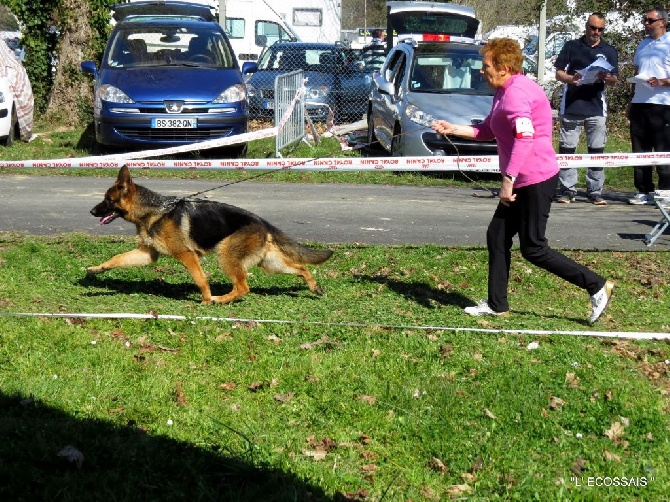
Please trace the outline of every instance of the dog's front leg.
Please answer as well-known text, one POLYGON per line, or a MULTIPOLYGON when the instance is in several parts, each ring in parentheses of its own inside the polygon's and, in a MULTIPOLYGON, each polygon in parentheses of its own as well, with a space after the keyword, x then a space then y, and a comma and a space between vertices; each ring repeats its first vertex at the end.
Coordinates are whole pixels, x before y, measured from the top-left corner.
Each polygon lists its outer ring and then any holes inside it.
POLYGON ((97 266, 92 266, 87 268, 87 272, 90 274, 97 274, 111 269, 118 268, 149 265, 157 260, 158 254, 155 250, 148 248, 138 248, 131 251, 119 254, 97 266))
POLYGON ((203 298, 202 303, 207 304, 212 303, 212 298, 210 286, 201 265, 200 260, 196 253, 189 251, 185 251, 174 256, 185 266, 201 293, 203 298))

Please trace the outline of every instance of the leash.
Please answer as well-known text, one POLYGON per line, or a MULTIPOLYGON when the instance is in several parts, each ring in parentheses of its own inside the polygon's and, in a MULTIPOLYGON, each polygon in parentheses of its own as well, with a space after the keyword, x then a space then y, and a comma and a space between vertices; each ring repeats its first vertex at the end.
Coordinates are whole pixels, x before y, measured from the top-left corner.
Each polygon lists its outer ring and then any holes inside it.
MULTIPOLYGON (((181 197, 174 198, 166 209, 170 209, 179 202, 183 200, 193 199, 203 194, 218 190, 236 184, 246 182, 276 173, 285 168, 281 168, 273 169, 240 179, 231 181, 181 197)), ((457 147, 447 135, 442 135, 449 143, 453 148, 456 153, 456 166, 459 173, 469 182, 474 185, 476 189, 490 192, 489 198, 498 196, 498 191, 483 186, 475 181, 462 170, 460 164, 460 153, 457 147)), ((421 126, 430 128, 436 119, 432 115, 419 112, 414 118, 410 118, 411 121, 421 126)), ((316 156, 297 161, 291 164, 289 168, 306 164, 327 157, 323 156, 316 156)), ((380 142, 376 140, 372 142, 362 143, 351 147, 351 150, 355 151, 370 147, 380 142)), ((415 132, 418 128, 403 132, 393 137, 398 137, 415 132)), ((344 145, 345 140, 339 136, 330 128, 333 135, 344 145)))

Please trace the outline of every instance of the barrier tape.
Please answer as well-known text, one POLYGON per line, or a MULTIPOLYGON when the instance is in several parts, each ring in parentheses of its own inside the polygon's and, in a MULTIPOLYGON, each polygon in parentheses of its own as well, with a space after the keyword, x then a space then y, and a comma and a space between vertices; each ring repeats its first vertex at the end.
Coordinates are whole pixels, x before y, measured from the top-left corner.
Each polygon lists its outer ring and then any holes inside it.
MULTIPOLYGON (((486 172, 499 173, 498 156, 445 156, 423 157, 360 157, 304 159, 300 158, 286 159, 240 159, 196 160, 135 160, 155 156, 229 145, 277 135, 277 128, 273 127, 228 138, 212 140, 167 149, 138 152, 109 156, 70 158, 49 160, 0 161, 0 168, 119 168, 126 164, 129 168, 153 169, 243 170, 273 170, 277 169, 313 171, 373 171, 377 170, 434 172, 451 171, 486 172)), ((572 155, 556 155, 560 168, 613 167, 657 165, 670 165, 670 152, 624 153, 572 155)))
POLYGON ((538 335, 561 335, 618 338, 641 340, 670 340, 670 333, 638 332, 576 331, 544 330, 473 328, 438 326, 409 325, 372 324, 348 322, 333 322, 303 321, 268 319, 256 319, 202 316, 190 317, 179 315, 120 313, 16 313, 0 312, 0 317, 63 318, 88 319, 126 319, 180 321, 206 321, 240 323, 271 324, 291 324, 319 326, 386 329, 409 329, 413 330, 467 332, 498 334, 538 335))

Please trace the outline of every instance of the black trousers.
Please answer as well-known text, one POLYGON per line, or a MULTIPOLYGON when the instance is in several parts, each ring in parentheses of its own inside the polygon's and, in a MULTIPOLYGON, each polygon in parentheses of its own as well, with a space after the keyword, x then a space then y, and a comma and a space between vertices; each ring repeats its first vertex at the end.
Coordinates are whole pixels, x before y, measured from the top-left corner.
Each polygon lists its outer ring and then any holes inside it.
MULTIPOLYGON (((632 103, 630 110, 630 131, 632 152, 636 153, 643 152, 670 152, 670 105, 632 103)), ((653 166, 634 166, 634 185, 638 193, 647 194, 656 190, 653 180, 653 166)), ((658 190, 670 190, 670 165, 660 165, 656 167, 658 175, 658 190)))
POLYGON ((499 203, 487 230, 487 241, 489 265, 488 288, 488 300, 490 308, 498 313, 509 310, 507 294, 513 237, 518 234, 522 256, 531 263, 585 290, 592 296, 605 285, 606 279, 549 247, 545 235, 547 223, 558 177, 557 175, 543 182, 513 190, 517 199, 508 206, 499 203))

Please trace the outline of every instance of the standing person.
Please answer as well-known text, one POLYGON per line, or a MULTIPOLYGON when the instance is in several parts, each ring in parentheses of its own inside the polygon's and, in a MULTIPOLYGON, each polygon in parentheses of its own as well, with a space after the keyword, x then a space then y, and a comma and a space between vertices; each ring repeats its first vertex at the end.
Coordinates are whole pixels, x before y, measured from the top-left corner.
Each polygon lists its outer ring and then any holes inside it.
MULTIPOLYGON (((670 36, 667 32, 668 12, 662 7, 656 6, 646 12, 643 22, 647 37, 641 41, 636 50, 633 61, 640 83, 634 84, 634 94, 626 112, 630 122, 631 147, 633 152, 670 152, 670 36)), ((628 202, 632 204, 652 204, 654 191, 653 166, 635 166, 634 171, 634 185, 638 193, 628 202)), ((658 190, 665 196, 669 195, 670 185, 670 165, 660 165, 656 167, 658 175, 658 190)))
POLYGON ((384 42, 384 33, 382 29, 374 29, 372 32, 372 41, 362 49, 362 57, 368 70, 373 71, 380 69, 385 60, 386 54, 386 48, 384 42))
POLYGON ((592 309, 589 322, 596 322, 607 306, 614 287, 613 283, 549 247, 545 235, 546 226, 557 183, 559 168, 552 144, 552 114, 549 102, 542 88, 530 79, 521 74, 523 57, 518 43, 511 38, 492 39, 480 49, 483 56, 482 74, 489 85, 496 90, 491 111, 482 123, 477 125, 458 125, 438 119, 432 127, 438 133, 485 141, 497 139, 502 184, 499 196, 500 200, 487 231, 488 265, 488 299, 473 307, 466 307, 465 312, 471 315, 502 315, 509 311, 507 294, 513 237, 518 234, 522 256, 531 263, 587 291, 591 297, 592 309))
MULTIPOLYGON (((587 18, 583 37, 566 42, 555 61, 556 80, 565 84, 560 110, 559 154, 575 154, 583 127, 586 134, 588 154, 603 154, 606 141, 606 123, 607 109, 605 99, 605 85, 612 86, 618 82, 618 54, 615 48, 601 39, 605 27, 605 16, 599 12, 595 12, 587 18), (580 71, 600 59, 604 60, 612 67, 611 71, 599 71, 595 82, 583 83, 580 71)), ((604 167, 587 167, 586 180, 588 198, 594 205, 608 205, 602 197, 605 176, 604 167)), ((557 203, 569 203, 575 200, 578 175, 576 167, 560 170, 557 203)))
POLYGON ((363 51, 376 49, 378 45, 384 47, 384 34, 382 29, 373 29, 371 33, 372 38, 371 42, 362 49, 363 51))

